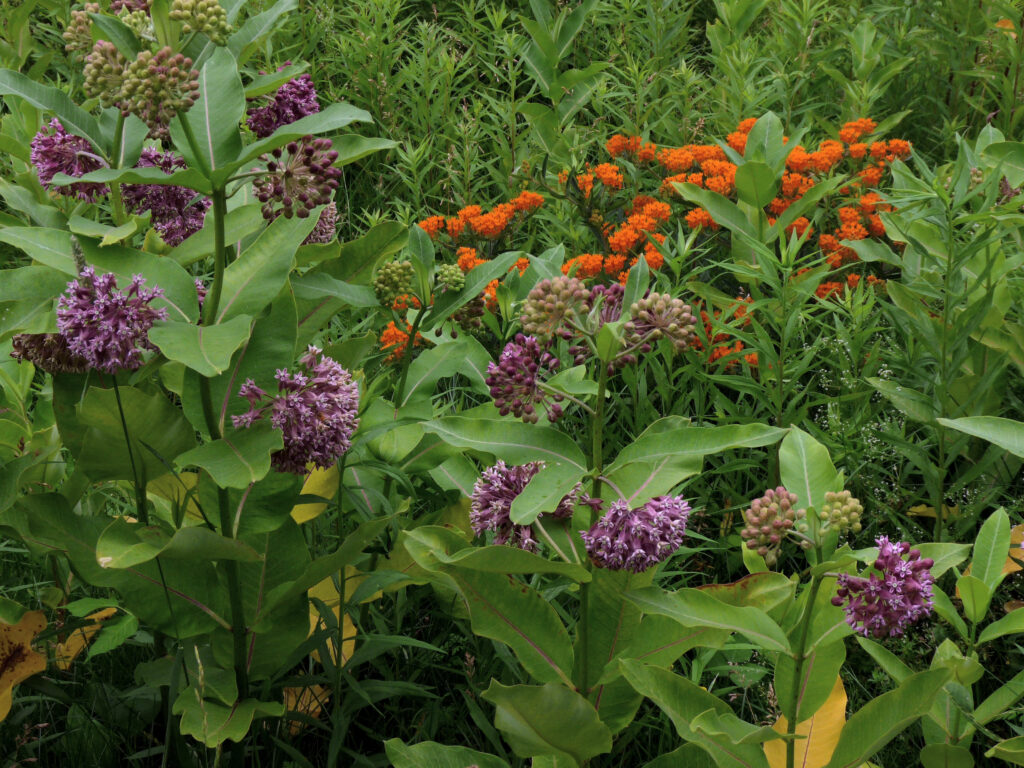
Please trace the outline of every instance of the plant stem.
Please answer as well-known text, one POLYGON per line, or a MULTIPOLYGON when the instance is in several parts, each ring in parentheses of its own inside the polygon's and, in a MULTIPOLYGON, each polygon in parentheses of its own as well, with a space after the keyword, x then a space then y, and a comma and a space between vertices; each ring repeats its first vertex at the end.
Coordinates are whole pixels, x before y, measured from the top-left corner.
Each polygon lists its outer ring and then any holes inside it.
POLYGON ((137 517, 143 524, 148 526, 148 511, 146 503, 145 478, 140 473, 135 458, 117 381, 116 375, 112 375, 113 387, 129 458, 129 462, 134 482, 133 483, 134 488, 137 517))
POLYGON ((806 657, 806 646, 815 602, 823 580, 823 576, 813 576, 810 587, 808 600, 801 618, 802 623, 799 640, 794 657, 795 667, 792 692, 785 715, 787 719, 786 768, 795 768, 795 742, 794 738, 797 726, 797 712, 800 693, 802 689, 801 681, 806 657))
MULTIPOLYGON (((126 222, 126 217, 122 199, 120 184, 115 183, 110 185, 110 196, 115 224, 119 226, 126 222)), ((123 139, 125 120, 124 114, 119 114, 116 125, 113 149, 111 154, 112 168, 120 168, 120 156, 123 145, 123 139)))
POLYGON ((401 406, 405 391, 407 381, 408 371, 410 366, 416 335, 424 317, 426 310, 424 309, 419 312, 411 325, 407 342, 403 354, 401 364, 402 368, 395 398, 395 405, 396 411, 401 406))

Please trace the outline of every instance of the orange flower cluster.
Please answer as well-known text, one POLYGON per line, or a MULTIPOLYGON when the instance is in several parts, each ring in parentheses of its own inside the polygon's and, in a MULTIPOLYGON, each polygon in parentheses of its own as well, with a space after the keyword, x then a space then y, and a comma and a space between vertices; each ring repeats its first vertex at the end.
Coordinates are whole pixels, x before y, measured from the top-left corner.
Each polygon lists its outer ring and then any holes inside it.
POLYGON ((860 197, 857 206, 842 206, 836 211, 841 225, 831 234, 824 234, 819 237, 819 244, 830 266, 837 269, 848 263, 859 260, 855 250, 840 243, 845 240, 863 240, 869 237, 882 237, 887 233, 878 212, 892 210, 892 206, 881 202, 881 196, 876 193, 869 193, 860 197))
POLYGON ((845 283, 836 281, 826 281, 819 285, 815 292, 818 297, 822 299, 826 299, 833 296, 838 297, 842 295, 847 289, 852 290, 856 289, 863 279, 865 283, 869 288, 884 289, 885 281, 873 275, 869 275, 865 278, 858 274, 852 273, 847 275, 845 283))
MULTIPOLYGON (((404 355, 409 342, 409 336, 412 330, 411 324, 406 323, 404 330, 399 328, 393 320, 385 328, 379 337, 380 347, 382 351, 390 350, 390 354, 384 359, 388 363, 397 361, 404 355)), ((422 346, 425 342, 424 338, 418 331, 413 342, 413 347, 422 346)))
POLYGON ((620 134, 614 134, 606 143, 606 150, 613 159, 623 155, 632 155, 639 162, 648 162, 656 158, 657 148, 655 144, 642 141, 641 137, 637 136, 628 137, 620 134))
POLYGON ((518 214, 525 216, 534 212, 543 205, 544 199, 542 195, 532 191, 524 190, 509 202, 500 204, 486 212, 478 205, 471 205, 459 210, 456 216, 445 219, 441 216, 431 216, 417 223, 432 239, 436 239, 443 230, 453 240, 457 240, 469 231, 478 237, 494 240, 506 233, 518 214))
MULTIPOLYGON (((721 329, 722 310, 714 310, 711 315, 703 308, 700 313, 705 333, 710 345, 707 361, 708 365, 728 357, 724 364, 727 370, 732 368, 737 364, 739 356, 745 348, 744 344, 726 331, 715 331, 716 325, 721 329)), ((749 326, 751 319, 748 315, 748 306, 753 303, 752 297, 737 297, 736 302, 727 309, 732 315, 727 319, 740 328, 749 326)), ((758 366, 758 356, 756 351, 743 355, 743 359, 752 367, 758 366)), ((699 338, 693 345, 698 350, 705 349, 699 338)))

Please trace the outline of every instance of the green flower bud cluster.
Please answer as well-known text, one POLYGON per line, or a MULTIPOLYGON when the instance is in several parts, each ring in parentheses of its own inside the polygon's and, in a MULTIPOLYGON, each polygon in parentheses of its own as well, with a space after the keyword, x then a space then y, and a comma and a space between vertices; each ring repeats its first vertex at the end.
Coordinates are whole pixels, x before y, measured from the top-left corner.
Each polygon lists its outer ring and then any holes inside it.
POLYGON ((540 340, 546 340, 556 335, 569 339, 573 333, 566 327, 569 322, 576 322, 587 313, 590 293, 582 281, 574 277, 560 276, 555 278, 542 280, 531 290, 524 304, 521 322, 524 333, 536 337, 540 340))
POLYGON ((198 95, 198 72, 192 68, 192 60, 180 53, 175 53, 168 45, 154 53, 144 49, 126 69, 122 91, 122 110, 123 114, 134 113, 150 127, 149 137, 160 138, 167 136, 167 125, 174 116, 191 108, 198 95))
POLYGON ((821 511, 821 520, 830 527, 839 530, 841 534, 850 531, 856 534, 862 530, 861 519, 863 512, 863 506, 849 491, 845 490, 840 492, 826 492, 825 501, 821 511))
POLYGON ((970 170, 970 176, 969 189, 973 190, 985 182, 985 175, 984 171, 976 167, 972 167, 970 170))
POLYGON ((384 307, 390 307, 399 296, 411 293, 414 274, 414 269, 410 260, 403 261, 392 261, 379 267, 374 282, 374 290, 378 300, 384 307))
POLYGON ((84 68, 85 80, 83 86, 85 93, 92 98, 97 98, 104 107, 116 106, 120 107, 123 94, 124 76, 127 61, 112 42, 98 40, 86 58, 84 68))
POLYGON ((69 54, 84 54, 89 51, 92 46, 91 25, 90 13, 100 13, 100 7, 98 3, 86 3, 83 9, 71 11, 68 25, 63 34, 63 38, 66 42, 65 49, 69 54))
POLYGON ((204 34, 214 43, 218 45, 224 45, 231 30, 231 26, 227 19, 227 15, 224 9, 217 0, 173 0, 171 7, 170 16, 171 20, 182 22, 182 29, 187 34, 198 32, 204 34))
POLYGON ((151 18, 148 12, 144 10, 131 10, 127 7, 123 7, 118 14, 118 18, 141 39, 146 40, 156 39, 151 18))
POLYGON ((747 526, 739 532, 747 548, 755 551, 770 565, 774 564, 777 560, 783 538, 805 515, 805 511, 796 509, 797 496, 782 486, 767 490, 763 496, 753 501, 750 508, 742 513, 747 526))
POLYGON ((676 352, 683 352, 696 341, 696 321, 690 306, 679 299, 663 294, 653 292, 630 306, 630 318, 624 325, 625 338, 627 346, 635 346, 642 352, 650 351, 654 342, 660 339, 666 339, 672 343, 676 352))
POLYGON ((444 291, 450 290, 454 292, 461 291, 465 284, 465 276, 460 267, 455 264, 443 264, 438 267, 436 271, 435 278, 436 285, 444 291))

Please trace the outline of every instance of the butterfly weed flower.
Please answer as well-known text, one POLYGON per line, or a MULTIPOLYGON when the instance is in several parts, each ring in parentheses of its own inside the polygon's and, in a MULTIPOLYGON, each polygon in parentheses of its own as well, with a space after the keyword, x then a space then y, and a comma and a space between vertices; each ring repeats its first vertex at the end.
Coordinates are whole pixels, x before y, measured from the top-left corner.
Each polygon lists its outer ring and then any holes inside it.
POLYGON ((284 447, 271 456, 272 465, 279 471, 305 475, 309 463, 321 468, 331 467, 351 446, 351 438, 359 423, 358 412, 359 390, 350 373, 314 346, 309 346, 306 354, 300 358, 301 371, 293 373, 281 368, 274 374, 278 384, 278 394, 271 397, 250 378, 242 385, 238 394, 249 402, 251 408, 243 414, 231 417, 235 428, 246 428, 267 416, 274 427, 282 431, 284 447))
POLYGON ((833 605, 843 606, 847 623, 859 634, 877 638, 902 636, 908 627, 931 614, 933 606, 933 578, 929 570, 934 564, 932 558, 921 558, 921 553, 906 542, 891 543, 886 536, 876 538, 879 554, 868 577, 840 574, 837 580, 837 594, 831 601, 833 605))
POLYGON ((77 280, 70 282, 66 291, 59 299, 56 313, 58 330, 65 340, 70 353, 84 359, 91 368, 113 373, 121 369, 135 370, 142 366, 142 350, 155 349, 146 336, 155 321, 166 319, 167 309, 151 307, 152 300, 164 294, 161 288, 144 289, 145 278, 135 275, 126 291, 118 290, 116 278, 111 272, 97 276, 92 267, 85 267, 77 280))
POLYGON ((267 164, 267 173, 255 181, 254 186, 257 199, 263 203, 262 212, 265 219, 271 221, 278 216, 306 218, 313 209, 333 202, 333 192, 337 189, 342 171, 332 166, 338 156, 329 139, 315 139, 310 135, 298 141, 289 142, 285 148, 273 149, 272 158, 267 164))
MULTIPOLYGON (((320 109, 312 79, 307 73, 290 80, 278 89, 268 103, 250 108, 248 112, 247 125, 259 139, 268 137, 281 127, 292 123, 306 116, 318 113, 320 109)), ((290 65, 287 61, 278 71, 290 65)))
MULTIPOLYGON (((537 545, 531 525, 519 525, 511 522, 510 513, 512 504, 529 482, 544 466, 543 462, 531 462, 523 465, 509 466, 500 459, 495 465, 485 470, 475 484, 471 495, 470 522, 475 535, 482 536, 488 531, 494 532, 494 544, 515 546, 528 551, 536 551, 537 545)), ((549 513, 552 517, 565 519, 571 517, 576 503, 586 503, 579 485, 560 501, 554 510, 549 513)))
POLYGON ((564 397, 558 393, 549 393, 541 387, 541 374, 555 371, 559 364, 558 359, 543 349, 536 338, 519 333, 503 350, 497 363, 489 363, 485 382, 490 389, 490 393, 501 415, 511 414, 527 423, 538 423, 537 406, 542 406, 546 411, 548 420, 554 422, 564 414, 560 402, 564 397))
POLYGON ((682 496, 657 496, 638 508, 630 508, 629 503, 621 499, 612 503, 608 511, 587 531, 582 531, 581 535, 591 560, 599 567, 611 570, 626 570, 638 573, 668 559, 682 544, 691 508, 682 496))
POLYGON ((648 352, 656 341, 664 339, 670 342, 677 353, 684 351, 692 345, 696 339, 696 320, 690 307, 679 299, 663 294, 652 292, 632 305, 629 310, 630 318, 624 325, 626 342, 630 346, 637 346, 641 352, 648 352))
POLYGON ((122 89, 122 114, 134 113, 150 128, 149 136, 153 138, 165 138, 168 134, 167 126, 176 115, 190 110, 198 95, 198 72, 192 68, 192 60, 180 53, 175 53, 168 45, 155 52, 144 50, 126 67, 122 89))
POLYGON ((541 280, 529 293, 524 303, 521 324, 526 333, 545 340, 557 335, 567 339, 573 334, 569 326, 577 321, 586 311, 586 305, 590 297, 590 292, 582 281, 576 277, 559 276, 554 278, 541 280))
MULTIPOLYGON (((186 187, 174 185, 138 184, 123 186, 123 198, 126 206, 135 213, 151 212, 152 223, 168 245, 175 246, 202 228, 211 201, 186 187)), ((164 152, 148 147, 142 151, 137 167, 157 167, 167 174, 186 167, 185 160, 171 152, 164 152)))
POLYGON ((108 193, 106 185, 88 182, 79 182, 57 187, 50 182, 58 172, 75 178, 104 167, 104 163, 94 152, 89 142, 80 136, 68 133, 57 118, 53 118, 48 125, 44 127, 35 135, 30 144, 30 160, 42 185, 55 194, 74 197, 87 202, 94 202, 108 193))

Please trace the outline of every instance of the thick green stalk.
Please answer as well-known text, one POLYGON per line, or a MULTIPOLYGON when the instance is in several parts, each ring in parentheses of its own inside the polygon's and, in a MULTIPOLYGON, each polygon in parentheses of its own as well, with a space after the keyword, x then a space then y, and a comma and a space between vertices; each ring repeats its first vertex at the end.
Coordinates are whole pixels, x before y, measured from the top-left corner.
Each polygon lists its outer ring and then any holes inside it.
POLYGON ((814 605, 822 583, 822 576, 813 576, 811 584, 808 600, 801 618, 802 625, 795 655, 795 667, 792 692, 785 713, 787 719, 786 768, 795 768, 795 736, 797 725, 797 712, 800 694, 802 688, 801 681, 806 658, 806 645, 814 610, 814 605))
MULTIPOLYGON (((120 184, 110 184, 110 197, 115 224, 119 226, 125 223, 126 217, 123 203, 120 184)), ((119 114, 115 130, 114 146, 111 154, 112 168, 120 168, 120 156, 123 145, 125 118, 123 114, 119 114)))

